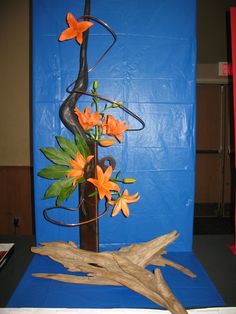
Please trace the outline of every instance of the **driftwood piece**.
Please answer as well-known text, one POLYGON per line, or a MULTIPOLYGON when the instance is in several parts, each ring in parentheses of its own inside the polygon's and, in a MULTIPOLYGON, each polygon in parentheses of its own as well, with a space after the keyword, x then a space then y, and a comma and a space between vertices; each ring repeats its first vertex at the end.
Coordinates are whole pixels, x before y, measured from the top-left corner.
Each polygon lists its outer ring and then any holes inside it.
POLYGON ((96 253, 80 249, 72 242, 65 243, 61 242, 56 242, 42 243, 42 246, 32 248, 32 252, 42 255, 48 256, 55 261, 63 265, 68 271, 75 272, 82 272, 87 274, 87 276, 80 276, 65 274, 33 274, 33 276, 71 283, 101 285, 123 285, 144 296, 163 307, 167 309, 173 314, 186 314, 187 312, 175 297, 165 281, 159 268, 155 269, 154 273, 144 268, 148 265, 164 266, 167 265, 181 271, 192 278, 197 277, 190 270, 161 256, 166 253, 165 248, 179 236, 175 230, 165 235, 158 237, 151 241, 141 244, 136 244, 124 247, 117 251, 96 253))

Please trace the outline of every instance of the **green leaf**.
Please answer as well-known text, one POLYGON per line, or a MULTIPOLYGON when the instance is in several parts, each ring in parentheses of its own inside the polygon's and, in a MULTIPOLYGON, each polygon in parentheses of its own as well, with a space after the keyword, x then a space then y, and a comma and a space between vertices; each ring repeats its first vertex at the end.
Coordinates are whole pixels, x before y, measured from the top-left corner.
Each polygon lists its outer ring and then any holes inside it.
POLYGON ((43 154, 51 161, 56 164, 61 165, 69 165, 69 162, 71 159, 69 155, 61 150, 62 149, 52 148, 54 147, 50 147, 48 148, 42 148, 40 149, 43 154))
POLYGON ((121 171, 118 171, 118 172, 115 177, 115 179, 118 179, 120 175, 121 171))
POLYGON ((41 170, 38 174, 38 176, 48 179, 58 179, 62 178, 67 175, 67 173, 70 168, 67 167, 62 165, 51 165, 41 170))
POLYGON ((78 153, 78 148, 74 142, 72 142, 72 141, 60 136, 57 136, 56 138, 58 143, 63 150, 71 157, 74 159, 75 159, 76 155, 77 151, 78 153))
POLYGON ((66 187, 62 189, 61 190, 61 191, 57 198, 56 203, 57 206, 61 204, 61 203, 69 198, 69 197, 74 191, 76 187, 77 186, 68 186, 70 187, 66 187))
POLYGON ((88 197, 92 197, 98 195, 98 191, 97 190, 93 192, 88 195, 88 197))
POLYGON ((77 184, 83 183, 86 182, 85 178, 83 177, 77 180, 77 184))
POLYGON ((45 199, 54 197, 59 196, 63 188, 64 189, 69 187, 72 186, 73 178, 66 178, 68 179, 58 180, 51 185, 49 187, 45 193, 44 198, 45 199))
POLYGON ((87 158, 90 154, 91 156, 91 153, 88 145, 86 140, 77 134, 75 134, 75 141, 78 148, 78 149, 84 158, 87 158))

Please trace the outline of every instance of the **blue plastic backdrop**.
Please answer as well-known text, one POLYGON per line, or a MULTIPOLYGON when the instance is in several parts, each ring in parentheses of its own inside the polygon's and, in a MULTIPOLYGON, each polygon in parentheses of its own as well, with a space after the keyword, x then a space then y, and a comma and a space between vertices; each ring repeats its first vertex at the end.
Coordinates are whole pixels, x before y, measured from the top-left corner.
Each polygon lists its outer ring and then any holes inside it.
MULTIPOLYGON (((127 219, 121 214, 114 218, 108 215, 100 220, 100 243, 101 249, 115 248, 130 243, 145 241, 175 229, 182 235, 171 247, 172 251, 191 251, 194 195, 195 157, 195 69, 196 57, 195 0, 91 0, 91 14, 105 21, 117 32, 118 40, 110 54, 90 74, 90 89, 94 79, 99 81, 99 94, 122 102, 145 120, 146 126, 144 131, 127 133, 123 143, 104 151, 100 151, 100 155, 112 154, 117 162, 117 170, 121 169, 124 176, 137 178, 137 183, 128 187, 131 193, 138 191, 141 197, 137 204, 130 205, 131 216, 127 219)), ((79 242, 79 228, 58 227, 46 221, 43 217, 43 209, 54 204, 54 199, 42 200, 45 191, 50 182, 37 176, 37 172, 50 163, 39 151, 40 147, 56 146, 55 135, 72 136, 61 123, 58 114, 60 105, 67 96, 66 88, 77 76, 79 68, 79 46, 74 40, 61 43, 57 42, 58 36, 67 26, 65 19, 67 12, 71 12, 76 16, 83 15, 84 0, 33 0, 33 116, 35 208, 37 242, 60 240, 79 242)), ((99 24, 91 28, 88 55, 89 65, 92 65, 112 41, 111 36, 99 24)), ((53 216, 67 221, 78 220, 78 214, 59 213, 53 216)), ((138 126, 137 122, 118 110, 118 118, 127 119, 130 126, 138 126)), ((77 206, 77 194, 66 205, 77 206)), ((83 98, 77 105, 82 106, 90 102, 89 98, 83 98)))

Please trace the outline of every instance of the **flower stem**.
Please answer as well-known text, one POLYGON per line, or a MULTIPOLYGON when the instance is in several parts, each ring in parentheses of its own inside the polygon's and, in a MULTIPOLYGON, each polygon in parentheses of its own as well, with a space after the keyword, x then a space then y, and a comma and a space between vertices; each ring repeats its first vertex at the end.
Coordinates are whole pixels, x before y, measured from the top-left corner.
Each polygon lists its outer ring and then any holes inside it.
MULTIPOLYGON (((98 101, 97 94, 95 89, 93 89, 93 95, 94 93, 93 101, 95 105, 95 109, 98 113, 99 108, 98 107, 98 101)), ((95 140, 99 140, 99 134, 100 136, 99 131, 99 126, 95 126, 95 140)))
POLYGON ((122 179, 110 178, 110 181, 115 182, 125 183, 124 182, 122 179))

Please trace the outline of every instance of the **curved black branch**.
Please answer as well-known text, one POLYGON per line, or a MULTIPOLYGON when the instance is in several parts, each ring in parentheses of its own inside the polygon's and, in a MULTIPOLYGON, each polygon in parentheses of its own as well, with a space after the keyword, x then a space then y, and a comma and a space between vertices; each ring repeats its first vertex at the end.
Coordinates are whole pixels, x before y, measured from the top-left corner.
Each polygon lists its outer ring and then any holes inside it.
MULTIPOLYGON (((86 134, 78 121, 74 112, 74 108, 78 100, 82 93, 78 93, 79 90, 86 91, 88 84, 88 77, 87 54, 87 46, 88 42, 89 30, 83 33, 83 42, 81 46, 80 55, 80 70, 72 92, 66 99, 61 106, 59 112, 60 118, 64 125, 73 133, 77 133, 86 140, 86 134)), ((86 0, 85 3, 84 15, 90 15, 90 0, 86 0)), ((87 18, 84 19, 87 20, 87 18)))
POLYGON ((106 203, 105 209, 101 214, 94 218, 81 222, 72 223, 68 223, 56 220, 50 217, 49 216, 49 211, 56 209, 61 209, 69 211, 78 211, 81 209, 82 211, 82 205, 84 204, 84 200, 82 200, 79 206, 75 208, 68 207, 62 206, 55 206, 44 209, 43 214, 45 219, 50 222, 57 225, 68 227, 76 227, 84 225, 98 220, 108 213, 109 209, 109 205, 106 203))
POLYGON ((98 165, 101 167, 104 172, 105 172, 105 170, 109 167, 107 166, 111 166, 114 171, 116 164, 115 158, 114 160, 113 156, 107 155, 109 156, 106 156, 102 158, 98 161, 98 165))
MULTIPOLYGON (((145 122, 137 115, 129 109, 122 104, 120 102, 119 105, 117 101, 116 101, 103 96, 96 94, 96 96, 97 98, 108 102, 115 105, 127 113, 131 116, 141 124, 141 127, 139 128, 128 129, 127 131, 140 131, 144 129, 145 127, 145 122)), ((76 92, 78 93, 83 94, 92 97, 94 97, 94 94, 90 92, 86 91, 84 91, 80 90, 76 92)), ((67 92, 70 93, 75 93, 75 91, 68 90, 71 85, 67 88, 67 92)))
POLYGON ((116 34, 113 30, 108 24, 101 20, 93 16, 87 15, 85 15, 78 18, 82 18, 92 20, 98 23, 108 30, 112 36, 113 37, 113 41, 112 43, 106 50, 102 55, 95 63, 92 67, 88 69, 88 72, 91 72, 102 60, 108 53, 111 50, 117 39, 117 35, 116 34))

